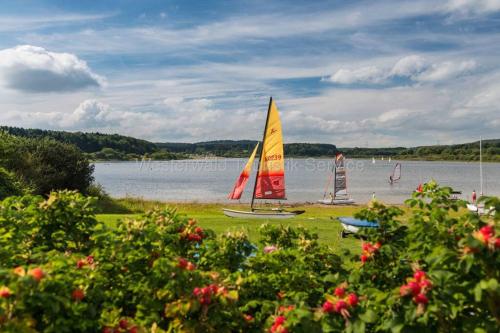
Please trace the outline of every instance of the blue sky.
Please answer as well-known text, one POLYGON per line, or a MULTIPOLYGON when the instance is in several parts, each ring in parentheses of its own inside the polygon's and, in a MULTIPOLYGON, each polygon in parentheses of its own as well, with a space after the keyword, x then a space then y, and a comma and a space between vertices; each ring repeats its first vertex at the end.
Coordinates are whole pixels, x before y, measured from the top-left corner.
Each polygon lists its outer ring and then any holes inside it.
POLYGON ((403 146, 474 141, 481 135, 486 138, 500 138, 500 0, 394 1, 184 1, 30 1, 0 2, 0 124, 27 127, 119 133, 157 141, 182 141, 191 142, 219 139, 260 139, 269 96, 275 97, 281 113, 286 142, 323 142, 346 146, 403 146))

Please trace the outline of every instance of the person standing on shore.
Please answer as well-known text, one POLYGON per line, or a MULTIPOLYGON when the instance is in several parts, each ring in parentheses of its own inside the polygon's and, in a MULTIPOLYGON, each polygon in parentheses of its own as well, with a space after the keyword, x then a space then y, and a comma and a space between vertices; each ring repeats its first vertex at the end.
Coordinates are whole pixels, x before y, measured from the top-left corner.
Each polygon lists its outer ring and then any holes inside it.
POLYGON ((474 189, 472 192, 472 203, 474 203, 475 205, 477 197, 476 195, 476 191, 474 189))

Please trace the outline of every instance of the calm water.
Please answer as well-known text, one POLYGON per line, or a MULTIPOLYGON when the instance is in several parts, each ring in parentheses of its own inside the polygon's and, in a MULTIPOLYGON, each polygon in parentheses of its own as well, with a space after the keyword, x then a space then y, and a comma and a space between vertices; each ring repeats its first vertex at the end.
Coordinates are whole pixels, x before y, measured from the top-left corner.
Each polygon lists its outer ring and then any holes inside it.
MULTIPOLYGON (((131 196, 168 201, 224 202, 247 159, 209 159, 201 160, 166 161, 162 162, 101 162, 95 164, 95 180, 102 184, 108 193, 115 197, 131 196)), ((374 192, 378 198, 389 203, 402 203, 420 183, 433 179, 444 185, 450 186, 463 192, 462 198, 467 199, 474 188, 479 194, 479 163, 452 162, 400 161, 402 165, 402 176, 400 182, 391 186, 387 181, 396 161, 378 160, 373 165, 371 160, 347 160, 348 174, 348 191, 359 204, 369 200, 374 192)), ((288 202, 313 202, 323 197, 323 195, 331 166, 331 160, 323 159, 288 159, 286 163, 286 187, 288 202)), ((484 194, 500 196, 500 163, 483 163, 484 194)), ((249 181, 241 202, 249 202, 254 182, 253 176, 249 181)))

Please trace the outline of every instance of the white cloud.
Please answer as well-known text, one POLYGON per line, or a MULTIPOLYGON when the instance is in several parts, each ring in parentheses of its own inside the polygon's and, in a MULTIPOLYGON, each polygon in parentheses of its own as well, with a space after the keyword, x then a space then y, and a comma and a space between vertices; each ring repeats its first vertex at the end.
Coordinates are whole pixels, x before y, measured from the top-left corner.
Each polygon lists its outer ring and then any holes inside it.
POLYGON ((431 65, 431 66, 417 75, 415 79, 421 82, 434 82, 443 81, 455 78, 472 72, 476 67, 476 62, 472 60, 458 62, 448 61, 431 65))
POLYGON ((340 69, 334 74, 326 80, 336 83, 344 84, 365 83, 380 83, 386 80, 386 75, 383 70, 374 66, 369 66, 367 67, 363 67, 356 69, 340 69))
POLYGON ((459 14, 465 16, 469 16, 473 15, 484 14, 500 11, 500 0, 450 0, 444 5, 444 10, 452 13, 459 14))
POLYGON ((9 88, 20 91, 29 92, 73 91, 88 87, 98 87, 104 85, 104 78, 91 71, 86 62, 80 59, 75 54, 51 52, 43 48, 29 45, 22 45, 12 48, 0 50, 0 83, 9 88))
POLYGON ((402 58, 395 63, 392 68, 372 66, 355 69, 338 69, 335 73, 325 80, 340 84, 350 84, 361 83, 376 84, 385 83, 397 77, 401 77, 406 78, 414 82, 440 82, 452 79, 461 76, 469 74, 475 70, 477 66, 475 60, 453 61, 448 61, 431 63, 419 55, 411 55, 402 58))
POLYGON ((416 74, 422 72, 428 65, 426 60, 422 57, 418 55, 411 55, 402 58, 394 65, 390 73, 391 76, 397 76, 412 77, 416 74))
POLYGON ((71 114, 67 115, 61 114, 61 118, 58 125, 64 128, 90 128, 105 127, 112 124, 113 117, 113 113, 111 110, 109 105, 93 99, 89 99, 82 102, 71 114))

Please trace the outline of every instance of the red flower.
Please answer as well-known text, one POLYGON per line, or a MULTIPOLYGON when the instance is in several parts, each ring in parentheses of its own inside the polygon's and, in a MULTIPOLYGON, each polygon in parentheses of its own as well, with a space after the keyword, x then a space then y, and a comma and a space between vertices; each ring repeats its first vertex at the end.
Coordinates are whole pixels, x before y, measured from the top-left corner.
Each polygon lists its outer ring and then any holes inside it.
POLYGON ((129 333, 137 333, 138 331, 138 330, 137 326, 132 326, 129 331, 129 333))
POLYGON ((416 296, 416 295, 420 293, 421 289, 420 285, 416 282, 414 281, 412 281, 408 283, 407 286, 411 291, 412 295, 416 296))
POLYGON ((189 262, 188 262, 186 266, 186 268, 188 271, 192 271, 196 269, 196 267, 193 263, 189 262))
POLYGON ((80 269, 86 265, 88 263, 85 260, 81 259, 79 260, 78 260, 76 265, 78 269, 80 269))
POLYGON ((73 290, 72 294, 72 298, 77 301, 81 301, 85 296, 85 295, 84 291, 78 288, 74 290, 73 290))
POLYGON ((0 298, 7 298, 11 296, 12 294, 11 290, 8 287, 4 286, 2 287, 0 287, 0 298))
POLYGON ((335 288, 334 294, 339 297, 343 297, 345 294, 345 289, 341 287, 336 287, 338 288, 335 288))
POLYGON ((356 294, 352 293, 350 293, 347 297, 347 301, 350 306, 353 307, 357 306, 359 300, 356 294))
POLYGON ((128 321, 125 319, 121 319, 119 322, 119 327, 123 329, 127 329, 128 327, 128 321))
POLYGON ((425 279, 420 282, 420 287, 423 289, 430 289, 432 286, 432 282, 429 280, 425 279))
POLYGON ((201 295, 201 289, 199 287, 195 287, 193 290, 193 295, 197 297, 200 295, 201 295))
POLYGON ((381 242, 376 242, 373 247, 377 250, 380 249, 381 245, 382 246, 381 242))
POLYGON ((29 271, 28 274, 32 276, 35 280, 39 282, 44 276, 45 275, 42 269, 38 267, 29 271))
POLYGON ((406 296, 410 294, 411 293, 411 289, 408 285, 404 285, 400 287, 400 296, 406 296))
POLYGON ((246 322, 252 322, 254 319, 252 315, 248 314, 243 314, 243 317, 246 322))
POLYGON ((349 306, 348 305, 344 300, 338 300, 334 305, 334 311, 338 313, 342 311, 341 310, 345 309, 349 306))
POLYGON ((421 270, 417 270, 416 272, 415 270, 414 276, 413 276, 417 282, 420 282, 421 280, 426 278, 426 274, 425 272, 421 270))
POLYGON ((368 260, 368 256, 364 254, 363 253, 360 257, 361 261, 363 264, 368 260))
POLYGON ((86 257, 86 260, 89 265, 92 265, 94 262, 94 257, 91 255, 90 255, 86 257))
POLYGON ((328 301, 325 301, 322 306, 323 311, 326 313, 330 313, 334 311, 334 307, 332 303, 328 301))
POLYGON ((494 228, 490 225, 485 225, 487 226, 484 226, 479 230, 482 235, 486 238, 488 238, 494 235, 495 233, 495 232, 494 228))
POLYGON ((424 304, 424 305, 428 303, 428 299, 426 295, 422 294, 415 295, 413 299, 415 303, 420 304, 424 304))
POLYGON ((178 258, 178 262, 177 266, 180 268, 185 269, 187 267, 188 263, 188 261, 186 259, 182 258, 178 258))
POLYGON ((200 235, 196 234, 189 234, 188 236, 188 240, 190 241, 194 241, 198 242, 202 239, 200 235))
POLYGON ((203 229, 200 227, 196 227, 195 230, 196 233, 199 234, 203 234, 203 229))
POLYGON ((283 316, 277 316, 274 321, 274 324, 277 325, 281 325, 285 322, 286 318, 283 316))
POLYGON ((103 326, 102 333, 113 333, 113 329, 109 327, 105 326, 104 328, 103 326))

